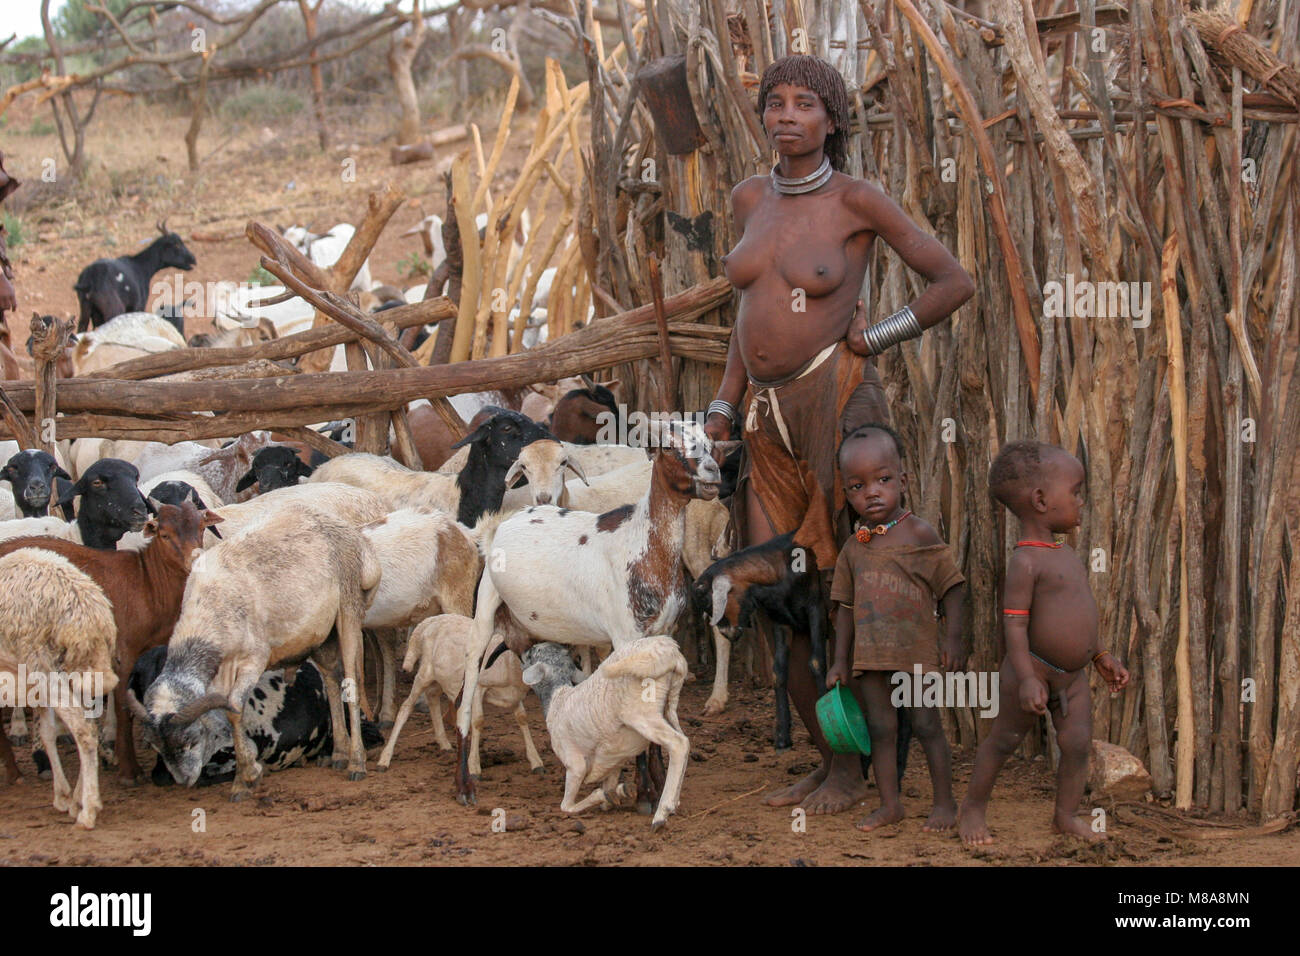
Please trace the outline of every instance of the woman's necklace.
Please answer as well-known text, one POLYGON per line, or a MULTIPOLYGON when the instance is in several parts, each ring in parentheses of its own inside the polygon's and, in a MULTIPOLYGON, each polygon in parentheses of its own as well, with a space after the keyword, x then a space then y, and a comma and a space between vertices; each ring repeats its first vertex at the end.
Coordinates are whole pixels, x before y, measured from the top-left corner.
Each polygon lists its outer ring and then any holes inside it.
POLYGON ((771 176, 774 187, 779 193, 790 195, 802 194, 816 190, 828 182, 833 173, 829 158, 824 155, 821 165, 812 173, 806 176, 790 178, 779 175, 777 166, 772 167, 771 176))
POLYGON ((1062 543, 1052 543, 1033 540, 1022 540, 1017 542, 1016 547, 1022 547, 1027 546, 1054 549, 1058 549, 1062 548, 1062 543))
POLYGON ((886 524, 877 525, 873 530, 865 526, 859 527, 856 533, 856 537, 858 541, 865 544, 869 542, 873 535, 883 535, 903 520, 913 513, 909 510, 886 524))

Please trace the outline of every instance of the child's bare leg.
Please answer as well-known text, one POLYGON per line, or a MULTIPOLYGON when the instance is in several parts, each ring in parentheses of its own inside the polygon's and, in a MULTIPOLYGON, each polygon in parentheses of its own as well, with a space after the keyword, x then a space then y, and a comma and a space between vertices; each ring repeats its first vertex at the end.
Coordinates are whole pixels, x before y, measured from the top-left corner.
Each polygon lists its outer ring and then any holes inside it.
POLYGON ((1088 822, 1079 818, 1076 814, 1084 793, 1091 739, 1091 702, 1087 668, 1075 674, 1069 685, 1059 691, 1067 701, 1067 716, 1061 717, 1059 701, 1053 701, 1049 704, 1060 750, 1060 759, 1058 767, 1058 790, 1053 825, 1060 832, 1091 841, 1106 840, 1105 833, 1094 832, 1088 822))
POLYGON ((865 712, 871 739, 872 767, 881 801, 881 807, 856 825, 857 829, 867 831, 900 821, 904 815, 900 799, 896 752, 898 717, 890 698, 889 672, 867 671, 851 682, 865 712))
POLYGON ((911 707, 910 712, 913 731, 919 740, 925 753, 932 782, 933 794, 933 804, 931 813, 922 829, 927 832, 939 832, 951 830, 956 821, 957 808, 952 792, 952 774, 951 753, 938 709, 931 707, 911 707))
POLYGON ((1022 710, 1018 697, 1018 682, 1009 663, 1004 660, 999 675, 999 707, 992 730, 979 747, 966 796, 961 805, 958 816, 958 827, 962 840, 969 845, 986 845, 994 842, 986 821, 987 807, 997 775, 1006 760, 1017 748, 1037 716, 1022 710))

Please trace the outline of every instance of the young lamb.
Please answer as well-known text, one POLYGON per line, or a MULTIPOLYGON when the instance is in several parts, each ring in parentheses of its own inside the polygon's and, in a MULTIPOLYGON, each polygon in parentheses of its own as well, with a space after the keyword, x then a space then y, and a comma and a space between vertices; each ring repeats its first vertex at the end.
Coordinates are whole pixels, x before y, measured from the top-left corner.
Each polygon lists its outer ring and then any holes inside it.
MULTIPOLYGON (((452 704, 461 690, 465 671, 465 655, 473 625, 473 618, 460 614, 441 614, 422 621, 411 634, 403 667, 407 672, 415 671, 411 692, 402 705, 378 763, 381 772, 389 768, 398 736, 422 694, 428 706, 436 741, 442 750, 451 750, 442 721, 442 697, 452 704)), ((506 652, 483 672, 472 705, 472 726, 468 759, 469 773, 476 778, 482 773, 479 755, 484 703, 513 712, 521 733, 530 767, 535 771, 543 770, 543 763, 532 739, 523 702, 529 689, 522 681, 522 668, 517 654, 506 652)))
MULTIPOLYGON (((211 512, 200 512, 189 501, 179 507, 164 505, 158 508, 158 517, 148 521, 145 532, 153 537, 143 550, 98 550, 51 538, 20 538, 0 544, 0 556, 22 548, 40 548, 58 553, 88 574, 110 599, 116 625, 116 664, 118 676, 124 687, 139 654, 147 648, 166 643, 176 622, 195 550, 200 546, 205 528, 222 520, 211 512)), ((131 720, 121 695, 116 700, 117 737, 116 744, 120 775, 125 782, 132 783, 139 771, 131 733, 131 720)))
MULTIPOLYGON (((90 693, 84 682, 87 675, 105 695, 115 688, 119 680, 113 669, 113 653, 117 635, 112 605, 93 580, 62 556, 41 548, 21 548, 0 558, 0 593, 5 595, 0 636, 0 668, 16 678, 19 665, 31 673, 81 675, 83 694, 90 693)), ((62 697, 43 709, 40 721, 41 738, 52 763, 55 810, 69 812, 80 828, 93 830, 101 804, 98 782, 98 743, 92 720, 84 709, 89 700, 71 701, 62 697), (75 788, 69 787, 57 752, 55 714, 65 723, 76 741, 80 768, 75 788)), ((0 753, 13 780, 18 774, 9 743, 0 733, 0 753)))
POLYGON ((567 648, 551 642, 535 645, 524 653, 523 681, 535 689, 541 701, 553 750, 567 771, 561 810, 575 815, 598 803, 606 808, 626 791, 619 782, 621 766, 630 758, 642 754, 653 743, 669 752, 667 776, 651 828, 658 831, 677 809, 689 752, 689 739, 682 733, 677 716, 678 700, 687 672, 687 663, 671 637, 659 635, 630 640, 617 647, 589 678, 584 681, 567 648), (597 789, 584 800, 577 800, 583 784, 597 784, 597 789))
POLYGON ((167 231, 165 223, 157 225, 161 235, 140 252, 117 258, 96 260, 81 272, 74 286, 80 305, 80 314, 76 331, 81 333, 123 313, 144 310, 147 304, 152 277, 163 268, 192 269, 197 261, 178 234, 167 231))
MULTIPOLYGON (((715 498, 721 476, 715 456, 729 451, 732 443, 711 441, 696 422, 652 424, 658 447, 649 486, 638 502, 599 515, 547 506, 531 507, 498 523, 484 522, 479 533, 480 549, 487 559, 477 595, 474 638, 466 658, 466 686, 457 720, 461 735, 469 733, 469 703, 475 692, 480 662, 492 638, 498 608, 504 603, 516 627, 537 639, 567 644, 617 647, 635 638, 669 631, 688 600, 681 558, 686 508, 690 498, 715 498)), ((472 786, 462 777, 459 796, 468 802, 472 797, 472 786)))
POLYGON ((231 800, 245 799, 263 771, 254 746, 242 730, 242 714, 247 699, 265 670, 336 652, 348 693, 343 696, 331 665, 323 665, 335 743, 334 765, 339 766, 346 752, 350 780, 360 780, 365 775, 365 754, 357 689, 363 685, 361 624, 382 575, 378 559, 363 535, 339 519, 311 508, 278 508, 195 560, 179 618, 172 635, 166 666, 147 692, 143 705, 128 696, 132 710, 142 720, 146 739, 163 757, 174 778, 192 787, 201 773, 211 731, 197 720, 212 709, 226 708, 232 724, 237 766, 231 800), (345 724, 343 706, 345 695, 351 720, 345 724))

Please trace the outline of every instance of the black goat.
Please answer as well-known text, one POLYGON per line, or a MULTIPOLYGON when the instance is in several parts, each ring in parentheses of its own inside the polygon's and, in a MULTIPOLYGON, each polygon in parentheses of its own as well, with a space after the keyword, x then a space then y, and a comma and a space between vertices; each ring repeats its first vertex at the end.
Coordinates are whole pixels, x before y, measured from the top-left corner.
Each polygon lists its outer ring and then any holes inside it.
POLYGON ((484 513, 500 510, 505 490, 505 474, 518 457, 523 447, 536 440, 555 438, 549 430, 519 412, 486 405, 483 410, 493 413, 487 421, 450 447, 455 450, 465 445, 471 446, 466 464, 457 477, 456 483, 461 492, 457 520, 467 527, 472 527, 484 513))
MULTIPOLYGON (((784 627, 808 633, 811 642, 809 665, 819 697, 826 692, 825 677, 828 669, 826 637, 829 622, 822 596, 818 570, 811 549, 795 546, 793 531, 737 552, 714 563, 697 580, 691 597, 697 613, 702 613, 732 641, 742 627, 752 626, 754 610, 762 609, 773 623, 773 663, 777 717, 775 745, 778 750, 791 748, 791 720, 787 687, 789 664, 789 644, 784 627)), ((912 731, 907 708, 899 708, 897 767, 900 780, 905 770, 912 731)), ((864 775, 871 759, 864 754, 862 761, 864 775)))
POLYGON ((733 641, 740 628, 752 626, 753 611, 761 608, 775 626, 773 652, 777 718, 774 744, 778 750, 788 749, 791 745, 791 723, 788 694, 789 643, 781 625, 809 634, 811 645, 809 664, 819 695, 825 693, 825 676, 828 668, 826 645, 827 620, 816 564, 810 549, 795 546, 793 532, 742 550, 713 563, 694 584, 693 599, 697 612, 707 613, 709 621, 733 641))
MULTIPOLYGON (((156 484, 149 492, 147 498, 156 505, 169 504, 179 507, 184 501, 189 500, 200 511, 208 511, 208 506, 203 500, 195 488, 186 482, 179 480, 168 480, 156 484)), ((210 525, 205 529, 219 540, 223 537, 215 526, 210 525)))
POLYGON ((294 449, 286 446, 273 445, 258 449, 251 463, 249 471, 241 478, 236 486, 236 491, 242 491, 257 483, 260 493, 297 485, 300 478, 309 476, 315 469, 303 463, 294 449))
MULTIPOLYGON (((76 331, 84 332, 126 312, 144 311, 148 301, 152 277, 162 269, 170 267, 188 271, 194 267, 196 260, 179 235, 167 231, 165 222, 158 225, 161 235, 141 251, 132 255, 97 260, 83 270, 74 285, 81 308, 76 331)), ((173 316, 164 316, 170 321, 177 321, 173 316)))
MULTIPOLYGON (((57 486, 60 498, 71 486, 71 478, 49 453, 39 449, 25 449, 12 456, 0 472, 0 480, 10 481, 16 506, 23 517, 42 517, 47 513, 51 495, 57 486)), ((66 520, 73 519, 73 510, 69 504, 62 507, 66 520)))
POLYGON ((94 462, 58 500, 60 506, 68 505, 78 495, 82 498, 76 517, 83 544, 88 547, 109 550, 116 550, 117 543, 126 533, 141 530, 154 510, 138 489, 139 472, 134 465, 120 459, 107 458, 94 462))

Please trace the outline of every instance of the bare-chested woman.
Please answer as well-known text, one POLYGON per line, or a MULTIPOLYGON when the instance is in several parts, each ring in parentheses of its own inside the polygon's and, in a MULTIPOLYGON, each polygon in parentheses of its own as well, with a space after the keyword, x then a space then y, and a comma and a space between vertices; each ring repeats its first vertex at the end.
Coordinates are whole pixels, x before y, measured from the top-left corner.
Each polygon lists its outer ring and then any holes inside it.
MULTIPOLYGON (((871 355, 942 321, 974 294, 973 280, 941 243, 924 233, 879 187, 837 171, 845 165, 849 110, 846 84, 835 69, 815 56, 797 55, 774 61, 761 78, 758 108, 770 145, 780 157, 773 174, 750 177, 732 192, 734 218, 741 239, 724 260, 728 278, 740 291, 739 310, 723 380, 704 427, 716 439, 743 437, 746 444, 732 513, 742 547, 793 531, 828 578, 850 527, 835 466, 840 438, 866 421, 889 422, 887 402, 871 355), (930 284, 910 306, 868 329, 858 298, 873 243, 878 235, 930 284)), ((814 711, 816 688, 808 666, 809 636, 795 633, 789 661, 789 693, 822 755, 824 764, 805 779, 765 798, 771 806, 800 804, 811 814, 843 811, 865 798, 866 785, 857 756, 832 754, 819 729, 814 711)))

